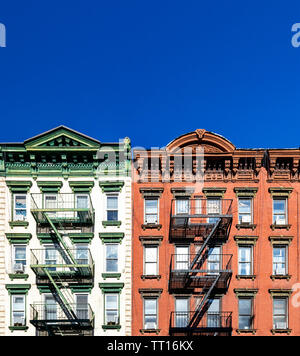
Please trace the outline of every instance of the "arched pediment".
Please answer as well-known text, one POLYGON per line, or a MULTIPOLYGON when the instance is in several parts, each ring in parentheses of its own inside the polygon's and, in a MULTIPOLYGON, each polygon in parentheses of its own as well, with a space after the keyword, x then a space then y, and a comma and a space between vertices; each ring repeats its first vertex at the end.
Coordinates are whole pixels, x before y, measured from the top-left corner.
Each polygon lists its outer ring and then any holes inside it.
POLYGON ((217 134, 207 131, 203 129, 197 129, 196 131, 182 135, 171 142, 167 146, 167 150, 174 153, 183 149, 184 148, 188 147, 190 148, 203 147, 205 153, 229 153, 234 151, 235 147, 230 141, 223 137, 217 134))

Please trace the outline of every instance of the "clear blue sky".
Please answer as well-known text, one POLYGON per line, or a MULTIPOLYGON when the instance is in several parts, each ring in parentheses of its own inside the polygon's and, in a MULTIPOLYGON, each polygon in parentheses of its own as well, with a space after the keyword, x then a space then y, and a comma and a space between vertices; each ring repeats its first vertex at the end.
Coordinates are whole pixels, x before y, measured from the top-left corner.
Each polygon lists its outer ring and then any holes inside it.
POLYGON ((84 133, 102 141, 116 141, 125 136, 131 137, 133 146, 162 147, 179 135, 201 128, 221 134, 230 140, 238 147, 299 147, 300 109, 300 49, 291 46, 291 28, 294 23, 300 23, 300 2, 292 0, 212 1, 188 0, 108 0, 59 0, 8 0, 0 3, 0 22, 7 27, 7 48, 0 48, 0 142, 21 141, 62 124, 84 133))

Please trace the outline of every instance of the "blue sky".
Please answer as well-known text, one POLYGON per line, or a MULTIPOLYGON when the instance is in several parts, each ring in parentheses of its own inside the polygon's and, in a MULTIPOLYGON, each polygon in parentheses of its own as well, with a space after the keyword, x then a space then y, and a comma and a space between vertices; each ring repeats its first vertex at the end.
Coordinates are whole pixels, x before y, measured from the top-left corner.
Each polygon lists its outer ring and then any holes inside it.
POLYGON ((11 0, 0 3, 0 22, 6 26, 7 36, 7 48, 0 48, 0 113, 1 121, 0 142, 19 142, 62 124, 102 141, 116 141, 125 136, 131 137, 133 146, 162 147, 178 136, 199 128, 219 133, 241 148, 267 147, 299 147, 300 109, 300 48, 295 48, 291 45, 292 25, 300 22, 300 2, 291 0, 213 1, 141 0, 79 1, 35 0, 19 1, 11 0))

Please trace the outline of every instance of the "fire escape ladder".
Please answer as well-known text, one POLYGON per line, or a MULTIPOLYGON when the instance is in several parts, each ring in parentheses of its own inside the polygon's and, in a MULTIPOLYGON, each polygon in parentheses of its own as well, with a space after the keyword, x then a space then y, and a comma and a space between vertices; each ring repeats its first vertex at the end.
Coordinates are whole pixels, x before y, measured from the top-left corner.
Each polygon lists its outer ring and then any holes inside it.
POLYGON ((76 264, 76 261, 70 250, 68 246, 64 240, 62 236, 59 232, 55 225, 51 219, 46 212, 44 215, 46 219, 49 223, 55 234, 59 242, 63 247, 63 248, 66 252, 68 256, 72 262, 70 263, 76 264))
POLYGON ((219 273, 219 274, 215 276, 215 280, 214 281, 211 285, 209 289, 207 291, 198 305, 190 321, 189 322, 188 327, 192 328, 197 326, 202 318, 204 314, 203 309, 205 305, 205 304, 211 295, 211 294, 219 280, 221 276, 221 273, 219 273))
POLYGON ((55 281, 52 275, 48 270, 47 268, 43 268, 45 272, 52 284, 54 290, 52 292, 56 300, 64 313, 68 319, 69 320, 75 320, 77 319, 76 315, 73 310, 72 305, 74 305, 70 296, 67 289, 67 287, 62 281, 60 284, 62 288, 59 288, 58 284, 55 281))
POLYGON ((206 239, 205 240, 198 252, 191 263, 190 268, 191 269, 192 269, 197 265, 198 261, 202 254, 208 244, 210 240, 214 235, 221 222, 221 218, 218 218, 218 219, 215 223, 213 228, 206 239))

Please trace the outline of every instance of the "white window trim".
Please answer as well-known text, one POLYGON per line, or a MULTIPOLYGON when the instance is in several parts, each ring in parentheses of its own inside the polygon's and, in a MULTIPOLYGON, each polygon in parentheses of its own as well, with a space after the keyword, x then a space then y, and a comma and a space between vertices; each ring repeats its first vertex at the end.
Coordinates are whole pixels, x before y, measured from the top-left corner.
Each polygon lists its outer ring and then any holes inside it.
POLYGON ((160 209, 160 200, 159 198, 151 197, 145 197, 144 200, 144 224, 146 225, 150 223, 147 223, 146 218, 146 200, 156 200, 157 202, 157 224, 159 224, 160 219, 159 215, 160 209))
POLYGON ((148 244, 150 245, 144 245, 143 248, 143 275, 148 276, 150 275, 148 274, 146 274, 146 249, 150 247, 151 248, 156 248, 156 276, 159 275, 159 245, 152 244, 154 245, 148 244))
POLYGON ((13 208, 12 217, 12 221, 27 221, 28 219, 28 201, 27 194, 21 193, 14 193, 13 196, 13 208), (25 197, 25 202, 26 206, 25 209, 17 209, 20 210, 26 210, 26 213, 25 220, 17 220, 16 213, 16 198, 17 196, 21 196, 25 197))
POLYGON ((119 245, 118 243, 110 242, 109 243, 105 243, 105 251, 104 256, 105 254, 104 263, 104 272, 107 273, 120 273, 120 250, 119 245), (113 272, 111 271, 107 271, 106 264, 107 266, 107 246, 109 245, 113 245, 117 247, 117 271, 113 272))

